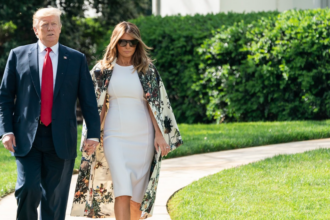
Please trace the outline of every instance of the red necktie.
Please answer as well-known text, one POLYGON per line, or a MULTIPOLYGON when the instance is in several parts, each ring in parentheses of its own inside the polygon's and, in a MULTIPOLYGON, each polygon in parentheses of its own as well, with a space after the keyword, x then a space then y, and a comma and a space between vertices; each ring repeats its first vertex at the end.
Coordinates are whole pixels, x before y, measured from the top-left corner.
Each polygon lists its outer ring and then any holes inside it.
POLYGON ((41 121, 44 125, 48 126, 51 122, 52 113, 53 99, 53 70, 51 58, 50 59, 49 53, 52 51, 51 48, 46 48, 47 53, 46 54, 44 61, 42 73, 41 97, 41 121))

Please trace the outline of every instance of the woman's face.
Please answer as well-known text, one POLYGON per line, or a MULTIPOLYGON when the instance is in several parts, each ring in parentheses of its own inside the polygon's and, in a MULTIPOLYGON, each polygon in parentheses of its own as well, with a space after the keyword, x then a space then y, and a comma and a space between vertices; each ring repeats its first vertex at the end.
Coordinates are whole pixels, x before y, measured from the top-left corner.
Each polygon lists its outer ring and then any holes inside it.
MULTIPOLYGON (((131 47, 129 42, 128 44, 127 42, 126 46, 120 46, 119 41, 117 44, 118 57, 119 56, 126 58, 131 58, 133 55, 136 49, 136 45, 131 47)), ((126 33, 119 39, 122 40, 136 40, 132 36, 126 33)))

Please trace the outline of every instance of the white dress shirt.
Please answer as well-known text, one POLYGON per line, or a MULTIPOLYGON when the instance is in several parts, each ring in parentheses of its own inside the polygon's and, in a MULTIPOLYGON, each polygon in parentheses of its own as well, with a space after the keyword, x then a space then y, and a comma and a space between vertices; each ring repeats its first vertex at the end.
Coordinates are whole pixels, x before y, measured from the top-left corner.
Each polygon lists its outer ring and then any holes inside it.
MULTIPOLYGON (((55 89, 56 76, 57 72, 58 65, 59 47, 59 43, 58 43, 51 47, 52 51, 49 54, 50 57, 52 62, 53 74, 53 89, 55 89)), ((46 46, 42 44, 42 43, 39 39, 38 44, 38 50, 39 48, 38 55, 39 73, 40 84, 40 88, 42 88, 42 75, 44 60, 47 52, 46 51, 46 46)), ((90 138, 87 140, 93 140, 98 142, 100 141, 96 138, 90 138)), ((3 135, 2 138, 9 134, 13 134, 13 132, 8 132, 3 135)))

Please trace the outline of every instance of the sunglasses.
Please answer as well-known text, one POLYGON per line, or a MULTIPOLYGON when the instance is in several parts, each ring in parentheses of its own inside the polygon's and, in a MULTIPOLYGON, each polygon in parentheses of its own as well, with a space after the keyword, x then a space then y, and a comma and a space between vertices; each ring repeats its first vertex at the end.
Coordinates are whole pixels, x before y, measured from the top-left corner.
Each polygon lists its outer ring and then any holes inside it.
POLYGON ((129 46, 132 47, 136 47, 136 45, 137 45, 139 41, 135 39, 136 40, 126 40, 120 39, 118 42, 118 43, 121 47, 125 47, 127 44, 128 42, 129 44, 129 46))

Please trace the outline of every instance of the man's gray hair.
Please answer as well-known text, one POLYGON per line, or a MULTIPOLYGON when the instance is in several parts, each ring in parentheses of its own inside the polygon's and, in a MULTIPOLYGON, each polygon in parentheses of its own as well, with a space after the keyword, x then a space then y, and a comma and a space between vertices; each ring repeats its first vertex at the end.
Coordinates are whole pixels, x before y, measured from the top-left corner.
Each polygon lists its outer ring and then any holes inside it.
POLYGON ((58 8, 50 7, 48 8, 43 8, 39 9, 34 13, 33 18, 33 27, 37 27, 38 24, 40 20, 44 17, 53 16, 58 16, 59 18, 60 24, 61 26, 61 22, 60 17, 62 13, 58 8))

